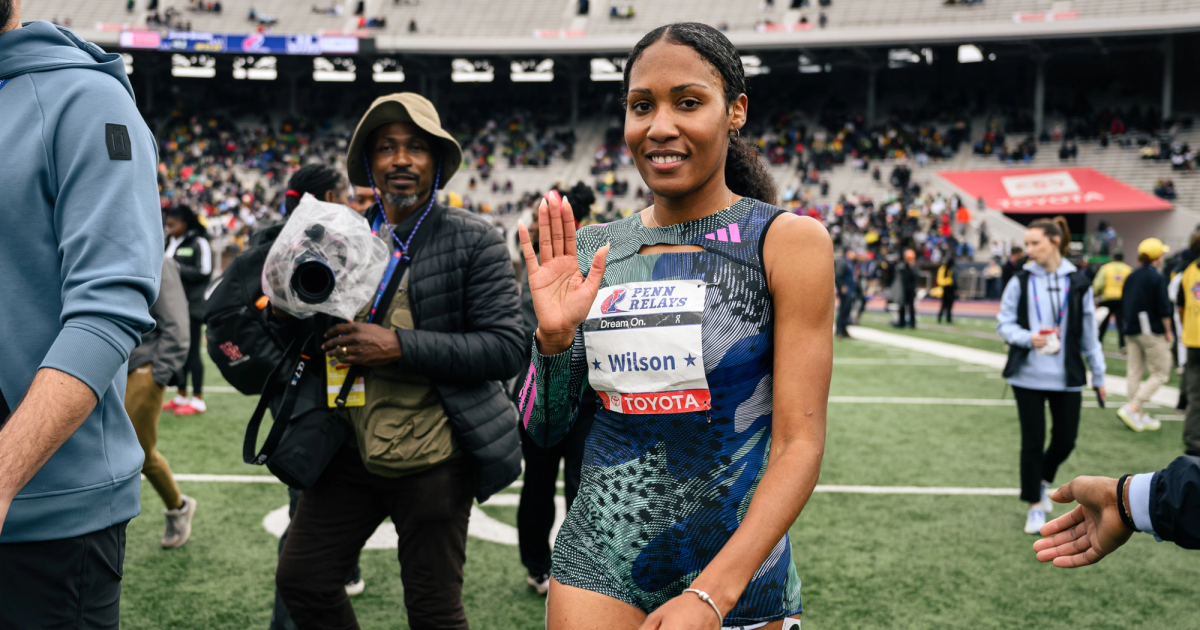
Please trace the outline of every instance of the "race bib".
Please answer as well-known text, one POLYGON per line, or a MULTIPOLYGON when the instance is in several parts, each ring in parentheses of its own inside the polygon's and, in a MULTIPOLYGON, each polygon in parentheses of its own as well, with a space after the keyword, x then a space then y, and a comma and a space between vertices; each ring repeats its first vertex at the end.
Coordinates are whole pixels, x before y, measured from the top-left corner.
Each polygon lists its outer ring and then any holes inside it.
MULTIPOLYGON (((331 408, 336 408, 336 399, 342 388, 351 366, 340 362, 336 358, 326 356, 327 398, 327 405, 331 408)), ((364 376, 359 376, 353 385, 346 401, 346 407, 360 407, 365 405, 365 380, 364 376)))
POLYGON ((706 284, 695 280, 667 280, 622 284, 601 289, 583 325, 590 386, 595 389, 605 408, 615 412, 629 414, 650 414, 706 411, 712 406, 704 367, 701 330, 706 284))

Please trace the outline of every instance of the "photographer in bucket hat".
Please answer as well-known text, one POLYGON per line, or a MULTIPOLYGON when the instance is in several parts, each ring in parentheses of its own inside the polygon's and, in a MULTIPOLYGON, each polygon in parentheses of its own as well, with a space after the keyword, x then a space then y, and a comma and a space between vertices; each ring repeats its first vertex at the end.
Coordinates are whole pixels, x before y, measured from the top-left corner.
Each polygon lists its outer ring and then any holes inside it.
POLYGON ((516 412, 501 382, 517 375, 531 340, 523 337, 517 284, 505 244, 497 231, 470 212, 437 204, 437 191, 461 166, 460 146, 442 126, 434 105, 415 93, 400 93, 377 98, 359 123, 348 148, 347 164, 351 184, 376 189, 376 203, 363 215, 392 250, 395 280, 380 286, 378 297, 395 286, 392 302, 376 314, 370 304, 351 322, 332 326, 325 334, 326 363, 363 367, 365 382, 361 396, 351 395, 340 413, 355 432, 312 487, 303 490, 275 576, 279 592, 297 628, 358 628, 357 620, 342 584, 361 547, 389 515, 395 528, 409 627, 447 629, 468 627, 461 599, 468 521, 473 498, 482 501, 510 484, 520 474, 520 448, 516 412))
POLYGON ((1160 272, 1164 254, 1171 250, 1158 238, 1147 238, 1140 243, 1137 250, 1140 267, 1129 275, 1123 288, 1124 330, 1127 341, 1128 357, 1127 362, 1128 402, 1117 410, 1117 417, 1133 431, 1158 430, 1161 423, 1145 412, 1145 405, 1159 388, 1168 381, 1172 362, 1171 358, 1173 306, 1168 296, 1168 281, 1160 272), (1149 378, 1142 382, 1144 370, 1148 370, 1149 378))

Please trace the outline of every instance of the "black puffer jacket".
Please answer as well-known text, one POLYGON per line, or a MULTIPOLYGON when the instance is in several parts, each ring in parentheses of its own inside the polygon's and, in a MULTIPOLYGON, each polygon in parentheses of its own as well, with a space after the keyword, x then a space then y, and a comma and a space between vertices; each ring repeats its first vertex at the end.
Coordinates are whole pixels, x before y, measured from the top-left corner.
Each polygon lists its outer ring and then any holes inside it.
POLYGON ((469 454, 475 469, 475 496, 481 502, 513 482, 520 474, 521 453, 516 411, 501 382, 516 375, 528 350, 523 334, 518 288, 507 249, 498 230, 464 210, 436 205, 427 219, 434 229, 414 255, 410 270, 409 293, 415 329, 397 331, 402 349, 398 368, 422 373, 434 381, 461 448, 469 454))

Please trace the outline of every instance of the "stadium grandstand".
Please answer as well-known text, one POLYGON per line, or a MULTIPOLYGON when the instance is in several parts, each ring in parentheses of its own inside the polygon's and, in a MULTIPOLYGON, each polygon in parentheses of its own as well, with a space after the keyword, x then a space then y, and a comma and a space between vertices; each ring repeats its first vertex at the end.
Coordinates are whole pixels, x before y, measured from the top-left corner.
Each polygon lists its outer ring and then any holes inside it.
MULTIPOLYGON (((143 112, 158 123, 214 114, 241 134, 271 134, 290 118, 320 131, 332 159, 356 112, 383 90, 414 89, 461 114, 446 122, 459 130, 470 161, 450 188, 474 206, 505 209, 533 191, 583 181, 600 189, 601 210, 630 211, 642 186, 635 169, 619 157, 620 118, 615 91, 626 51, 640 34, 664 22, 694 19, 721 27, 744 52, 753 96, 749 132, 755 133, 789 203, 834 208, 843 194, 869 199, 877 209, 902 194, 889 176, 899 162, 917 189, 971 206, 970 227, 958 239, 971 242, 977 259, 986 260, 992 248, 978 239, 983 221, 991 240, 1018 240, 1021 224, 935 174, 940 171, 1070 167, 1092 168, 1143 191, 1171 196, 1172 211, 1106 217, 1135 240, 1143 230, 1182 235, 1200 220, 1200 186, 1190 174, 1194 166, 1192 112, 1175 106, 1196 102, 1195 82, 1176 87, 1177 60, 1195 51, 1200 9, 1185 0, 988 0, 984 2, 766 0, 608 3, 553 0, 430 2, 378 0, 307 3, 241 0, 214 2, 44 0, 25 9, 29 18, 64 22, 90 40, 125 52, 143 112), (890 143, 896 135, 934 139, 937 146, 890 143), (1113 127, 1113 112, 1136 113, 1113 127), (887 150, 847 146, 848 139, 887 150)), ((280 177, 302 157, 291 153, 283 170, 240 163, 232 173, 264 204, 278 191, 280 177)), ((1078 216, 1080 232, 1094 231, 1101 215, 1078 216)))
MULTIPOLYGON (((282 221, 288 177, 307 164, 325 164, 344 174, 351 133, 370 103, 382 94, 409 91, 428 96, 463 149, 463 166, 444 187, 441 202, 473 211, 500 230, 518 262, 517 222, 528 222, 548 189, 595 201, 581 224, 614 222, 653 203, 626 146, 620 88, 627 54, 645 32, 670 22, 695 21, 718 27, 739 50, 748 85, 749 115, 740 137, 752 139, 776 184, 778 207, 817 219, 830 231, 837 256, 855 250, 874 263, 896 264, 910 247, 916 253, 922 326, 938 307, 926 298, 947 258, 958 259, 963 320, 910 333, 895 332, 895 296, 874 266, 854 335, 878 344, 837 347, 832 405, 851 428, 830 438, 818 523, 856 538, 851 544, 829 533, 803 536, 814 569, 804 576, 806 619, 817 628, 1032 627, 1195 628, 1196 564, 1144 543, 1144 557, 1064 580, 955 537, 978 527, 982 544, 1026 550, 1028 541, 987 529, 1011 515, 986 501, 1015 500, 1017 427, 999 376, 1007 347, 995 334, 1002 267, 1032 221, 1064 215, 1073 237, 1072 254, 1092 276, 1120 250, 1131 263, 1138 243, 1154 236, 1179 253, 1200 225, 1200 85, 1190 61, 1200 57, 1200 0, 363 0, 24 0, 22 19, 54 21, 124 59, 139 109, 158 141, 160 204, 196 208, 212 242, 215 276, 250 245, 252 234, 282 221), (1054 603, 1076 596, 1105 595, 1107 608, 1077 624, 1054 603), (863 519, 875 513, 896 514, 898 524, 878 550, 863 519), (941 557, 942 539, 985 569, 975 573, 941 557), (1002 442, 1006 451, 977 460, 970 449, 982 441, 1002 442), (892 542, 923 554, 913 564, 892 542), (843 564, 846 549, 872 558, 843 564), (927 594, 922 570, 942 594, 927 594), (910 408, 929 424, 913 429, 910 408)), ((255 400, 241 397, 211 368, 208 417, 163 430, 162 449, 209 511, 182 561, 134 548, 122 602, 130 628, 265 628, 270 611, 276 539, 287 527, 286 497, 261 468, 248 472, 235 452, 255 400), (228 572, 232 595, 205 582, 228 572), (176 587, 193 599, 176 612, 176 587)), ((527 594, 516 552, 516 493, 472 509, 465 596, 472 624, 482 628, 541 628, 544 602, 527 594)), ((1163 438, 1140 452, 1085 389, 1084 430, 1090 442, 1060 474, 1143 472, 1165 467, 1178 445, 1163 438)), ((363 628, 405 627, 393 536, 381 527, 362 552, 367 594, 354 602, 363 628)), ((1125 401, 1126 349, 1100 333, 1113 390, 1125 401)), ((1176 373, 1148 405, 1170 420, 1183 383, 1176 373)))

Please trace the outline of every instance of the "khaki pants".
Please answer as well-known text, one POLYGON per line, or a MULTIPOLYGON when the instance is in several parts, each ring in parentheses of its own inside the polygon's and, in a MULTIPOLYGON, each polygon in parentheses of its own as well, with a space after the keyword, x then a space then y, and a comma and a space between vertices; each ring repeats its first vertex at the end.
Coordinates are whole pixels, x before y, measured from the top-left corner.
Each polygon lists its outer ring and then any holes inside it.
POLYGON ((1184 384, 1188 399, 1186 416, 1184 422, 1183 437, 1185 445, 1185 455, 1200 456, 1200 348, 1189 348, 1187 350, 1187 361, 1185 367, 1184 384))
POLYGON ((1172 363, 1171 358, 1171 346, 1163 335, 1149 334, 1139 334, 1127 337, 1127 383, 1130 405, 1144 412, 1144 406, 1158 389, 1169 380, 1169 374, 1172 363), (1146 382, 1141 382, 1143 371, 1148 368, 1150 375, 1146 382))
POLYGON ((153 380, 151 364, 147 364, 132 370, 128 374, 125 402, 125 407, 134 427, 140 444, 145 454, 145 459, 142 471, 160 496, 168 509, 175 509, 181 506, 181 495, 167 461, 156 449, 157 437, 157 427, 162 408, 165 386, 157 383, 153 380))

